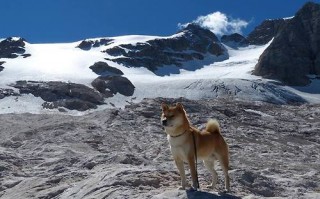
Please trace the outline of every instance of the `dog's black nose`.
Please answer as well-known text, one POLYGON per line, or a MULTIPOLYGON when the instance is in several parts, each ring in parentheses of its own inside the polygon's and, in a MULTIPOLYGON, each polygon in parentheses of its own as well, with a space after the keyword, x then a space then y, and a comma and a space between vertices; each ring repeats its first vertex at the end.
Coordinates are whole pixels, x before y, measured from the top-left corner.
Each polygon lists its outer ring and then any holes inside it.
POLYGON ((165 119, 163 120, 162 121, 162 125, 165 126, 167 125, 167 120, 165 119))

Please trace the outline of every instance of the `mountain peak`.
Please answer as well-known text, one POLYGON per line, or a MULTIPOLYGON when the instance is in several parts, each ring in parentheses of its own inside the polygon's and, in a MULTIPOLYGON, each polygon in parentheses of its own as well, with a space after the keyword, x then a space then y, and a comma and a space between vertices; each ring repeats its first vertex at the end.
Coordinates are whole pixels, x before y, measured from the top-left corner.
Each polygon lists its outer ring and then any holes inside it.
POLYGON ((180 31, 178 33, 182 32, 193 35, 198 35, 199 37, 210 38, 210 40, 216 41, 217 43, 218 39, 217 36, 211 31, 210 30, 199 25, 194 23, 190 23, 180 31))
POLYGON ((221 38, 221 42, 230 47, 234 48, 247 46, 248 45, 248 41, 245 37, 238 33, 232 33, 234 34, 227 35, 223 35, 221 38))
POLYGON ((308 2, 296 13, 296 17, 304 19, 308 19, 316 16, 320 16, 320 4, 319 4, 312 2, 308 2))
POLYGON ((303 11, 307 11, 315 9, 320 9, 320 4, 310 1, 306 3, 303 5, 303 7, 297 12, 303 11))
POLYGON ((204 30, 208 30, 204 28, 197 24, 193 23, 190 23, 186 25, 182 30, 183 31, 193 31, 204 30))
POLYGON ((285 22, 285 20, 283 19, 274 19, 272 20, 269 19, 265 20, 250 33, 247 38, 248 42, 252 45, 263 45, 269 42, 277 33, 280 27, 282 27, 285 22))

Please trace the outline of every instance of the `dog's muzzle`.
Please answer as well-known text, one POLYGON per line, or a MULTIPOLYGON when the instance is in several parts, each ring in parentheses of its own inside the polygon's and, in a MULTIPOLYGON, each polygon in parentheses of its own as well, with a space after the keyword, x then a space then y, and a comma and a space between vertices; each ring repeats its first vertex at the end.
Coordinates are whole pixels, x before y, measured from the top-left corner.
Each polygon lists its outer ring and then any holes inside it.
POLYGON ((163 126, 167 126, 167 119, 162 119, 161 121, 163 126))

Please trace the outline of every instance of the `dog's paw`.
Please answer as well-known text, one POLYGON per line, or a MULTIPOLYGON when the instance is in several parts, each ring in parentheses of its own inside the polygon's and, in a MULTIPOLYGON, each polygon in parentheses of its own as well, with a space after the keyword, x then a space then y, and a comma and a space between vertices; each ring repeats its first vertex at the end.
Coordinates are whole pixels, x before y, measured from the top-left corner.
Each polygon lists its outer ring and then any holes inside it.
POLYGON ((230 188, 226 188, 228 189, 224 189, 224 193, 230 193, 231 192, 230 188))
POLYGON ((197 191, 197 188, 193 187, 191 187, 187 190, 192 192, 194 191, 197 191))
POLYGON ((185 190, 185 186, 181 186, 177 188, 179 189, 177 190, 185 190))
POLYGON ((227 195, 231 193, 231 190, 229 189, 222 189, 224 190, 217 192, 221 195, 227 195))

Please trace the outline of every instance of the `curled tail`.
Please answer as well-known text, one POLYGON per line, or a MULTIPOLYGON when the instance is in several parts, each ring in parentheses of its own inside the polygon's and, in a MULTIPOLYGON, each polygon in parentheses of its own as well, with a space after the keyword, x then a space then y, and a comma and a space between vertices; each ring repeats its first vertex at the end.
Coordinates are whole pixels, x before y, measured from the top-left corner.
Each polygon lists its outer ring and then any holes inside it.
POLYGON ((211 119, 207 122, 206 127, 206 131, 210 132, 211 133, 220 133, 220 129, 218 121, 214 119, 211 119))

